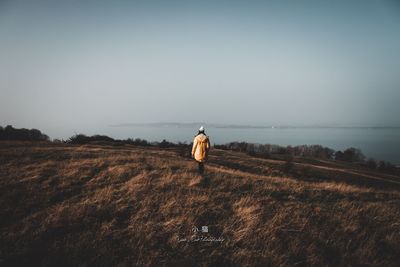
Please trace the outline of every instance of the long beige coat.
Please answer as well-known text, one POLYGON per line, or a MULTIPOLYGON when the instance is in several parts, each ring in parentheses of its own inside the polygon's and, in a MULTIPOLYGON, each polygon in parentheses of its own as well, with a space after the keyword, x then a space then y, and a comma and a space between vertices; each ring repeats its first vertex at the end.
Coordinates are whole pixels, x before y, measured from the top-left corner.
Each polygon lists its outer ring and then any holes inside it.
POLYGON ((207 136, 204 134, 199 134, 194 138, 192 150, 192 155, 195 159, 196 161, 203 162, 207 159, 208 152, 210 148, 210 142, 208 136, 207 136))

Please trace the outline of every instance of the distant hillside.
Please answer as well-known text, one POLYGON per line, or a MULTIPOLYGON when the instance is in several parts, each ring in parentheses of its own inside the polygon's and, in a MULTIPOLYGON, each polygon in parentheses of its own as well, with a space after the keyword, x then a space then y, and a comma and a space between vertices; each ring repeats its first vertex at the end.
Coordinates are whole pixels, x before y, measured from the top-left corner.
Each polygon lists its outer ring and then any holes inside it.
MULTIPOLYGON (((283 146, 272 144, 264 144, 244 142, 232 142, 225 144, 214 144, 214 147, 219 149, 243 152, 255 157, 274 159, 286 159, 295 157, 330 160, 335 160, 339 162, 348 162, 365 167, 372 171, 378 171, 395 175, 400 175, 400 167, 386 161, 380 160, 377 161, 371 158, 367 159, 364 155, 361 150, 353 147, 348 148, 342 151, 338 150, 336 151, 330 148, 319 145, 311 145, 283 146)), ((131 145, 140 146, 149 146, 163 148, 179 148, 182 154, 190 157, 190 148, 191 144, 179 142, 177 143, 170 142, 164 139, 160 142, 150 142, 144 139, 137 138, 117 139, 104 135, 96 135, 88 136, 84 134, 76 134, 65 141, 57 139, 52 140, 53 143, 80 144, 110 145, 115 146, 131 145)), ((24 128, 20 129, 13 128, 10 124, 4 128, 0 126, 0 140, 38 141, 50 141, 49 137, 36 129, 29 130, 24 128)), ((142 124, 145 125, 164 125, 156 123, 154 124, 142 124)), ((174 125, 166 122, 165 126, 174 125)), ((175 123, 178 128, 179 124, 175 123)))
POLYGON ((8 141, 0 141, 0 256, 0 266, 130 266, 134 265, 145 266, 397 266, 400 261, 400 177, 374 171, 348 163, 296 157, 289 160, 267 159, 240 152, 212 149, 204 177, 197 175, 195 163, 178 147, 160 147, 124 144, 117 146, 87 144, 83 145, 8 141))
POLYGON ((10 125, 9 125, 4 128, 0 126, 0 140, 12 140, 39 141, 48 141, 49 137, 41 132, 40 130, 34 129, 24 129, 26 128, 18 129, 14 128, 10 125))

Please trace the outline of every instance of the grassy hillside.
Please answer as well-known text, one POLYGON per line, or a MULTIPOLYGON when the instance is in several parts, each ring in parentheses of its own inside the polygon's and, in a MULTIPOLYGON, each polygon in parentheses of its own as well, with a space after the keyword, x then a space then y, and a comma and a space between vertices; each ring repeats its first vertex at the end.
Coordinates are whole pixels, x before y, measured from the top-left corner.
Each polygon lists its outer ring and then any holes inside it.
POLYGON ((400 261, 400 178, 355 168, 350 165, 307 159, 296 159, 292 162, 254 158, 245 154, 213 149, 203 178, 196 173, 196 165, 191 159, 183 157, 181 151, 148 147, 123 146, 117 147, 94 145, 77 146, 61 144, 41 143, 0 142, 0 265, 11 265, 128 266, 132 265, 157 266, 381 266, 397 266, 400 261), (208 232, 201 232, 203 226, 208 226, 208 232))

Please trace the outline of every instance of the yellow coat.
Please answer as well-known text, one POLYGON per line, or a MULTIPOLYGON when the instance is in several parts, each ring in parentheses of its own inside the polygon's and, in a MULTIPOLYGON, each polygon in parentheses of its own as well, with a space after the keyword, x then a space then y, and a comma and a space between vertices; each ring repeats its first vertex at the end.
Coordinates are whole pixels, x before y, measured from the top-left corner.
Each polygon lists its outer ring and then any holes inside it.
POLYGON ((210 142, 208 136, 207 136, 204 134, 199 134, 194 138, 192 150, 192 155, 195 159, 196 161, 203 162, 206 160, 210 146, 210 142))

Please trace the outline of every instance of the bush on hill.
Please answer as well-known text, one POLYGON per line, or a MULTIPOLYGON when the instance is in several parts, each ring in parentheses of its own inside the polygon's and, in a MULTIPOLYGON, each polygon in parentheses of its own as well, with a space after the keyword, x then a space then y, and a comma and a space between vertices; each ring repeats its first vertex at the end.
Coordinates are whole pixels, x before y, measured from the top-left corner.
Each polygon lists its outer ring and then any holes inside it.
POLYGON ((26 128, 18 129, 14 128, 10 125, 9 125, 4 128, 0 126, 0 140, 9 140, 30 141, 48 141, 49 137, 40 131, 36 129, 24 129, 26 128))

